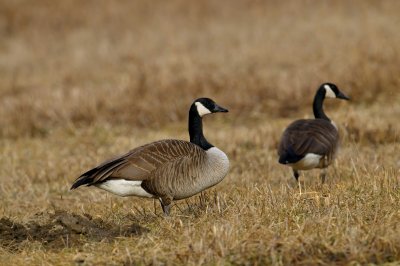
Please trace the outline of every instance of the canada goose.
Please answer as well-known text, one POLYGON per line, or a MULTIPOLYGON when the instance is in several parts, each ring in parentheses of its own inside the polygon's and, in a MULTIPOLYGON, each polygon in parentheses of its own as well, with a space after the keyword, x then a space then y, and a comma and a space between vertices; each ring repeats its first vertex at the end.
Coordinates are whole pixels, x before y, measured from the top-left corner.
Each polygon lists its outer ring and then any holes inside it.
POLYGON ((120 196, 135 196, 151 198, 159 198, 164 214, 168 215, 173 200, 185 199, 217 184, 225 177, 229 169, 229 161, 227 155, 222 151, 208 142, 203 134, 202 125, 202 117, 211 113, 228 112, 228 110, 219 106, 212 100, 208 98, 199 98, 190 106, 188 126, 190 138, 190 142, 171 139, 156 141, 134 149, 123 155, 103 163, 79 176, 70 189, 75 189, 82 185, 94 186, 120 196))
POLYGON ((287 165, 292 167, 295 178, 298 182, 299 170, 309 170, 315 168, 322 168, 321 177, 322 183, 325 183, 326 169, 332 162, 335 157, 339 143, 339 135, 336 125, 326 115, 323 110, 323 102, 325 98, 335 98, 349 100, 350 98, 345 95, 339 90, 337 86, 331 83, 323 83, 318 89, 313 102, 313 110, 315 119, 303 119, 295 121, 288 126, 284 132, 281 139, 278 150, 279 159, 279 163, 287 165))

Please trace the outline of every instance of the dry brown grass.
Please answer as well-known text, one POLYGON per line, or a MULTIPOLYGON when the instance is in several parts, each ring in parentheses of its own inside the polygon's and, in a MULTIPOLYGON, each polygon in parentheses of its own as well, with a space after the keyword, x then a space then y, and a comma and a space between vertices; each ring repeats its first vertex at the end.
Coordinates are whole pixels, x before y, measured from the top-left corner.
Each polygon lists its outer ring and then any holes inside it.
POLYGON ((0 146, 3 155, 0 159, 0 265, 15 265, 126 264, 301 264, 306 265, 386 263, 400 261, 399 209, 400 203, 399 86, 400 36, 398 32, 400 5, 399 1, 280 1, 203 1, 199 3, 175 0, 171 1, 33 1, 0 1, 0 146), (163 218, 158 203, 138 198, 119 198, 95 189, 67 190, 75 177, 102 160, 144 143, 163 138, 187 139, 186 112, 191 101, 198 96, 209 96, 230 109, 231 113, 206 118, 206 133, 210 141, 226 151, 232 162, 231 172, 222 183, 202 195, 177 203, 170 218, 163 218), (305 173, 302 194, 294 184, 289 170, 277 163, 276 146, 283 129, 292 119, 311 116, 310 104, 318 83, 329 80, 336 83, 353 98, 353 102, 328 101, 326 110, 339 126, 343 139, 341 153, 335 166, 330 169, 327 185, 321 186, 315 171, 305 173))

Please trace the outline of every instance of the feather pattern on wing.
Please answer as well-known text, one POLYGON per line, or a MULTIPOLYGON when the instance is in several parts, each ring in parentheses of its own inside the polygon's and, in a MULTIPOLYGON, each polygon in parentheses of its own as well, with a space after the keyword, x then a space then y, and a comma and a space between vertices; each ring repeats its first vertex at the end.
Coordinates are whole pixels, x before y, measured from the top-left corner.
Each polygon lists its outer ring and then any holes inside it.
POLYGON ((109 179, 115 179, 138 180, 142 181, 150 179, 154 176, 153 174, 157 169, 161 170, 173 170, 182 169, 182 166, 176 168, 167 166, 172 165, 180 165, 187 164, 186 160, 192 157, 200 158, 205 157, 205 152, 198 146, 189 142, 180 140, 161 140, 136 148, 121 156, 105 162, 83 174, 76 180, 72 188, 75 188, 81 185, 94 185, 109 179))

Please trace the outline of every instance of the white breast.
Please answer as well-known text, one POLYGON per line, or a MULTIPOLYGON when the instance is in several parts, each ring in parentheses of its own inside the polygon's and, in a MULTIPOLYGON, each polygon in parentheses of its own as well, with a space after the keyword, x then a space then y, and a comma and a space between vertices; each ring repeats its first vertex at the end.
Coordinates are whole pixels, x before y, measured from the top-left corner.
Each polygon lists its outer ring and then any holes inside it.
POLYGON ((99 188, 103 189, 116 195, 124 197, 127 196, 132 196, 147 197, 152 198, 153 196, 144 190, 141 186, 142 181, 136 181, 121 179, 112 179, 99 184, 94 185, 99 188))
POLYGON ((206 151, 207 157, 207 162, 206 164, 204 176, 208 176, 207 180, 208 178, 213 184, 211 185, 215 185, 215 184, 220 182, 227 175, 229 168, 229 160, 227 156, 224 152, 219 149, 215 147, 213 147, 206 151))

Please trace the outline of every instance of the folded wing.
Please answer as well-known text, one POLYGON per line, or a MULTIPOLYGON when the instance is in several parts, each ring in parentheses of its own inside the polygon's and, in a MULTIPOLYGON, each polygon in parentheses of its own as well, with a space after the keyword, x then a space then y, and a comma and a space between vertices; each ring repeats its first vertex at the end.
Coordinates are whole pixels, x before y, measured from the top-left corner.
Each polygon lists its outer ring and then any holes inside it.
POLYGON ((164 165, 179 161, 183 158, 197 153, 202 152, 201 148, 189 142, 180 140, 161 140, 136 148, 121 156, 105 162, 98 166, 90 170, 78 177, 70 189, 74 189, 82 185, 89 185, 87 186, 98 184, 110 179, 120 179, 144 181, 152 177, 153 172, 164 165))

